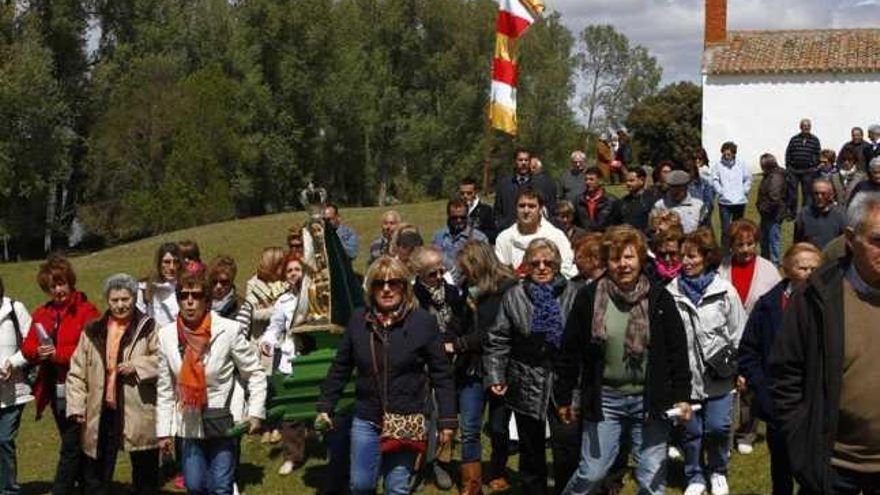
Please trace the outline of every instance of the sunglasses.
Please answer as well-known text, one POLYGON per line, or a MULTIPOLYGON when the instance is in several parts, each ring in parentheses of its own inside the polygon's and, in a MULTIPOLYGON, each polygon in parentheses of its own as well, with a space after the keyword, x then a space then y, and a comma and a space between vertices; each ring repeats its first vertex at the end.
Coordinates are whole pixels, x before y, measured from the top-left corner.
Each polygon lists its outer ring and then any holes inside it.
POLYGON ((426 272, 425 276, 428 277, 433 277, 438 278, 442 277, 445 273, 446 272, 445 268, 439 268, 432 271, 426 272))
POLYGON ((539 268, 543 266, 551 269, 556 267, 557 263, 552 260, 546 260, 540 259, 538 260, 533 260, 529 263, 532 268, 539 268))
POLYGON ((179 291, 179 300, 185 301, 191 298, 195 300, 203 300, 205 297, 205 291, 179 291))
POLYGON ((214 281, 214 285, 218 285, 226 287, 227 286, 231 285, 231 280, 227 279, 218 279, 214 281))
POLYGON ((375 291, 383 290, 386 286, 393 291, 402 291, 406 285, 407 281, 403 279, 396 278, 386 280, 376 279, 371 282, 371 289, 375 291))

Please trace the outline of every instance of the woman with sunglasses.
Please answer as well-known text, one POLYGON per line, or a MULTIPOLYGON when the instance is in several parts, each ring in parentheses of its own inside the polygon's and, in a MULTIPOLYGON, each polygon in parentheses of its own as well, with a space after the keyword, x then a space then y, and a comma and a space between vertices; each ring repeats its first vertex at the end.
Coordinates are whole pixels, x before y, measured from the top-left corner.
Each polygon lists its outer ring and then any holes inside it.
MULTIPOLYGON (((293 326, 303 321, 308 312, 309 268, 296 253, 289 252, 284 261, 284 274, 288 290, 277 299, 269 324, 260 340, 261 353, 265 356, 273 358, 273 375, 293 375, 293 361, 300 349, 292 332, 293 326)), ((305 456, 305 424, 299 421, 282 421, 280 429, 274 428, 272 433, 281 437, 285 447, 284 461, 277 472, 282 475, 287 475, 303 464, 305 456)))
POLYGON ((402 441, 382 426, 385 419, 408 418, 413 423, 424 423, 424 415, 428 412, 429 390, 434 389, 438 410, 439 444, 450 444, 457 421, 454 384, 451 365, 444 351, 436 317, 418 307, 409 271, 400 260, 383 255, 371 265, 365 277, 365 308, 352 315, 333 362, 321 387, 322 393, 317 403, 318 419, 333 427, 333 414, 347 382, 356 369, 354 417, 351 432, 351 490, 354 495, 374 493, 380 474, 384 479, 384 492, 391 495, 410 494, 410 480, 418 453, 427 449, 422 440, 402 441))
POLYGON ((521 268, 525 273, 525 278, 505 293, 495 322, 489 330, 483 359, 485 376, 484 382, 490 385, 491 393, 504 399, 508 407, 514 411, 519 435, 520 460, 519 465, 523 493, 544 495, 547 491, 547 468, 545 446, 545 423, 549 418, 553 453, 555 486, 562 487, 576 468, 579 449, 579 435, 561 421, 556 412, 558 406, 552 396, 555 363, 561 350, 563 331, 579 285, 568 281, 560 274, 561 258, 558 246, 548 239, 538 238, 528 243, 521 268))
MULTIPOLYGON (((441 333, 444 349, 451 360, 454 353, 453 339, 459 334, 464 310, 464 300, 458 288, 446 282, 443 250, 435 246, 417 248, 412 257, 412 264, 416 274, 414 291, 420 307, 435 316, 441 333)), ((451 449, 439 452, 435 458, 433 449, 429 447, 424 473, 429 473, 431 467, 436 486, 442 490, 453 488, 448 463, 451 459, 451 449)), ((429 430, 429 438, 434 437, 429 430)))
MULTIPOLYGON (((486 398, 483 383, 483 343, 487 330, 494 322, 499 311, 502 297, 505 291, 516 283, 516 276, 510 268, 502 264, 495 255, 493 246, 485 242, 470 240, 462 246, 456 258, 457 268, 463 279, 466 298, 466 307, 459 333, 452 338, 451 343, 455 358, 454 362, 461 426, 461 495, 476 495, 481 493, 481 422, 486 398)), ((506 470, 509 446, 509 424, 510 412, 501 398, 491 396, 489 400, 489 414, 491 449, 488 478, 490 490, 501 491, 509 488, 506 470)))
POLYGON ((156 433, 160 449, 167 453, 172 449, 173 437, 181 438, 183 472, 187 493, 233 494, 237 441, 226 434, 233 425, 233 414, 230 407, 236 374, 247 387, 247 415, 250 434, 258 431, 265 416, 266 377, 256 352, 236 321, 224 318, 210 311, 212 290, 203 271, 181 275, 175 294, 181 310, 177 320, 159 329, 159 350, 156 433))
POLYGON ((237 265, 232 257, 225 255, 220 255, 213 259, 208 266, 208 276, 212 294, 212 310, 224 318, 235 319, 239 311, 242 301, 236 290, 235 283, 235 279, 237 272, 237 265))
POLYGON ((175 294, 176 281, 182 266, 182 256, 180 248, 177 243, 169 242, 160 245, 156 252, 153 272, 139 283, 136 306, 139 311, 153 318, 158 326, 166 325, 176 320, 179 310, 175 294))
POLYGON ((137 310, 134 303, 137 292, 137 281, 128 274, 116 274, 105 280, 103 293, 108 309, 101 318, 86 327, 73 355, 66 381, 68 417, 82 426, 82 450, 85 455, 84 464, 85 493, 96 495, 112 493, 111 485, 119 449, 129 453, 133 492, 137 494, 157 494, 159 490, 159 456, 156 437, 156 386, 158 358, 158 338, 153 319, 137 310))
POLYGON ((566 495, 594 493, 611 471, 620 452, 629 446, 636 462, 635 477, 641 494, 663 494, 665 489, 666 450, 669 426, 665 411, 676 406, 684 418, 689 417, 690 379, 685 333, 671 296, 661 285, 652 284, 643 271, 647 255, 647 247, 642 233, 629 226, 617 226, 608 229, 603 238, 602 257, 608 267, 606 276, 586 286, 579 293, 566 328, 562 352, 557 367, 556 398, 562 404, 558 414, 568 422, 575 419, 570 405, 574 389, 581 388, 580 410, 583 417, 583 432, 580 464, 563 491, 566 495))

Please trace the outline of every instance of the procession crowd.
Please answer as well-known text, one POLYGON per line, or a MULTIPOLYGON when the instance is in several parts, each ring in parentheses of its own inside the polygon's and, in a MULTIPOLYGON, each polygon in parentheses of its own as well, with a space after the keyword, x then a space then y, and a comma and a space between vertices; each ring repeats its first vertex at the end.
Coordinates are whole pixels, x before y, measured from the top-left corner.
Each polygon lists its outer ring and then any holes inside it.
POLYGON ((872 361, 880 351, 875 322, 880 315, 880 125, 869 126, 867 142, 858 127, 839 153, 822 148, 806 119, 788 145, 782 166, 772 154, 761 155, 755 222, 744 218, 754 177, 733 142, 723 143, 717 162, 698 148, 685 163, 661 162, 651 171, 632 163, 627 133, 602 139, 594 163, 581 151, 571 152, 571 168, 554 181, 529 151, 517 150, 511 175, 497 179, 492 206, 480 197, 475 179, 464 178, 446 208, 446 224, 426 241, 415 220, 387 210, 365 265, 358 257, 359 238, 332 203, 322 206, 323 224, 338 237, 352 265, 363 267, 364 305, 351 316, 321 389, 315 424, 266 418, 272 375, 297 376, 297 359, 315 347, 310 336, 292 330, 308 318, 315 268, 312 241, 300 224, 288 229, 285 247, 266 247, 242 295, 236 291, 237 262, 224 254, 204 263, 194 241, 161 244, 146 278, 117 273, 106 278, 98 307, 77 289, 75 272, 69 260, 55 255, 40 266, 36 279, 49 301, 31 310, 0 291, 0 493, 17 494, 15 439, 26 403, 34 401, 37 418, 51 410, 61 441, 52 494, 109 493, 119 450, 130 455, 134 493, 158 494, 162 461, 175 458, 175 484, 189 493, 234 494, 241 451, 236 425, 285 450, 278 474, 288 475, 305 464, 307 437, 317 428, 326 440, 329 466, 323 493, 373 493, 381 480, 387 494, 409 494, 427 482, 468 495, 514 488, 532 495, 556 494, 618 493, 630 471, 641 495, 665 493, 669 459, 684 462, 685 495, 728 495, 730 452, 751 455, 761 421, 765 422, 773 493, 840 494, 880 494, 880 368, 872 361), (782 223, 794 220, 794 239, 783 253, 782 223), (339 408, 349 381, 354 380, 353 410, 339 408), (627 193, 618 199, 603 184, 622 180, 627 193), (518 476, 508 474, 508 456, 519 453, 518 476), (720 240, 710 225, 714 208, 720 216, 720 240), (482 432, 489 438, 488 459, 483 459, 482 432))

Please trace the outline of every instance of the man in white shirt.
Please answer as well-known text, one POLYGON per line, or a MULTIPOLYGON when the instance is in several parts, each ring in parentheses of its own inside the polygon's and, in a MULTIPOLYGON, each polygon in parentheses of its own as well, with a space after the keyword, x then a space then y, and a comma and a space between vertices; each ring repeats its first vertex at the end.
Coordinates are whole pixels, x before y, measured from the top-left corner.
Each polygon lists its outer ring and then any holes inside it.
POLYGON ((695 231, 700 225, 706 213, 705 206, 701 200, 688 195, 688 185, 691 179, 689 174, 681 170, 674 170, 667 175, 666 181, 668 189, 664 197, 657 201, 651 211, 671 210, 676 212, 681 220, 683 230, 685 234, 695 231))
POLYGON ((516 223, 500 233, 496 239, 495 250, 497 256, 502 263, 511 266, 515 271, 519 269, 526 249, 529 243, 536 238, 544 238, 553 242, 559 249, 562 261, 561 272, 565 277, 570 278, 577 275, 577 270, 573 262, 573 254, 570 243, 565 234, 553 225, 541 215, 543 204, 542 196, 530 187, 524 187, 517 196, 516 205, 516 223))

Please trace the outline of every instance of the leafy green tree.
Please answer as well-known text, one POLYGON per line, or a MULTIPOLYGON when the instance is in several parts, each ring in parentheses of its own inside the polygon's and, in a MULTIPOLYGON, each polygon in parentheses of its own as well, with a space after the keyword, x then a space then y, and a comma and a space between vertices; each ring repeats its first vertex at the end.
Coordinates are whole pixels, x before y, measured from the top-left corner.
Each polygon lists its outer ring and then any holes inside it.
POLYGON ((633 135, 637 145, 640 162, 655 165, 661 160, 670 159, 681 162, 692 156, 701 143, 702 99, 702 92, 700 87, 690 82, 678 82, 665 87, 656 94, 648 97, 635 105, 627 118, 626 122, 633 135))
POLYGON ((627 37, 609 25, 589 25, 580 32, 580 48, 578 55, 581 77, 584 83, 585 91, 581 101, 581 107, 586 115, 588 129, 596 133, 609 126, 618 126, 636 103, 655 92, 662 77, 662 70, 653 56, 642 46, 631 46, 627 37))

